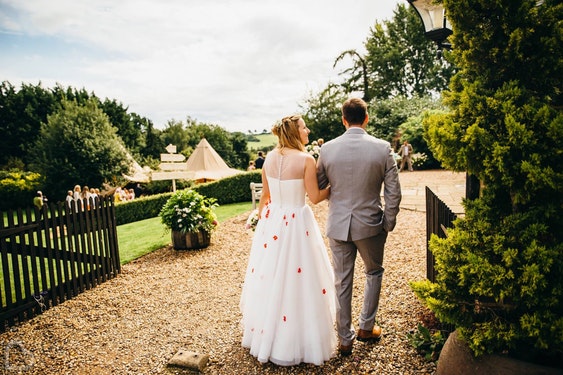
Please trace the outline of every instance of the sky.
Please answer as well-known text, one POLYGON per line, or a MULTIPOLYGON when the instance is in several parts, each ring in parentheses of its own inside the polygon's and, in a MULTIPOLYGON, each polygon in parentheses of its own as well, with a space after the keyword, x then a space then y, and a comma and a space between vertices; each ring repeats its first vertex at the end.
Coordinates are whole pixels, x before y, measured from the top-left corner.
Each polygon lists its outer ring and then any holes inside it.
POLYGON ((338 74, 353 63, 347 59, 332 67, 341 52, 352 49, 364 54, 364 44, 377 21, 391 20, 398 3, 408 5, 406 0, 65 0, 0 0, 0 80, 9 82, 18 89, 23 83, 51 88, 58 84, 92 92, 101 99, 116 100, 133 112, 152 121, 156 128, 163 129, 169 120, 184 121, 189 117, 201 123, 218 125, 228 131, 255 132, 269 131, 272 125, 284 116, 297 113, 307 97, 324 89, 329 82, 339 83, 343 78, 338 74))

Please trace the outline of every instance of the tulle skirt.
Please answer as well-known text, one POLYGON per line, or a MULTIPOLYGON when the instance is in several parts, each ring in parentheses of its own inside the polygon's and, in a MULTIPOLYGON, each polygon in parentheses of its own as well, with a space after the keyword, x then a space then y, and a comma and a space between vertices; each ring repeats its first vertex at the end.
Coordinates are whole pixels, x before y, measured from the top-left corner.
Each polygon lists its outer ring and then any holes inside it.
POLYGON ((336 331, 334 326, 336 306, 333 270, 317 223, 309 206, 285 208, 269 205, 265 209, 255 231, 247 268, 240 305, 242 313, 243 336, 242 345, 250 349, 250 353, 263 363, 269 361, 282 366, 296 365, 303 362, 321 365, 335 354, 337 343, 336 331))

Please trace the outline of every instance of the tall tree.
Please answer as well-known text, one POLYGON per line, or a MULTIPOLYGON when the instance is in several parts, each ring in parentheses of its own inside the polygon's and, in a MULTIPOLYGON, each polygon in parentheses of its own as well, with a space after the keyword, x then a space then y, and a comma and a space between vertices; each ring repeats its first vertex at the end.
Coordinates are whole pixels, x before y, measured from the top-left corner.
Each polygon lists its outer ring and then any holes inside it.
POLYGON ((327 141, 337 137, 343 133, 344 129, 341 118, 341 106, 347 97, 341 86, 333 84, 329 84, 326 88, 316 95, 312 93, 301 106, 304 113, 304 120, 311 131, 310 138, 313 139, 322 138, 327 141))
MULTIPOLYGON (((370 92, 369 97, 382 98, 387 98, 395 96, 424 96, 441 91, 446 88, 454 70, 453 66, 445 61, 436 58, 436 48, 434 44, 426 39, 421 31, 423 27, 419 17, 414 10, 402 4, 397 4, 392 20, 379 22, 372 28, 365 44, 367 52, 365 59, 368 68, 370 92)), ((356 78, 353 74, 352 79, 356 78)))
POLYGON ((438 274, 435 284, 423 283, 417 291, 441 320, 456 325, 462 337, 476 354, 507 351, 524 358, 560 359, 563 352, 563 144, 563 95, 561 91, 563 76, 563 37, 561 25, 563 6, 560 0, 481 0, 471 1, 443 0, 454 31, 452 56, 459 70, 445 96, 445 102, 452 111, 429 117, 426 123, 427 133, 435 155, 449 168, 468 171, 479 178, 483 187, 481 197, 465 203, 465 214, 448 233, 447 239, 432 238, 430 249, 435 255, 438 274))
POLYGON ((370 94, 369 85, 368 68, 365 59, 355 50, 348 50, 343 52, 338 56, 333 65, 333 68, 342 60, 347 56, 351 56, 354 62, 354 66, 345 70, 341 73, 342 75, 351 74, 350 78, 342 84, 346 92, 363 91, 363 99, 365 102, 369 102, 371 98, 370 94), (362 84, 361 87, 356 84, 359 80, 362 84))
POLYGON ((5 165, 10 158, 17 158, 27 165, 30 161, 29 156, 29 152, 33 147, 39 133, 42 122, 46 122, 48 115, 56 108, 57 103, 51 92, 41 86, 41 83, 34 85, 23 84, 19 90, 16 90, 14 86, 5 80, 0 86, 0 136, 0 166, 5 165))
POLYGON ((373 135, 386 140, 392 143, 402 136, 398 132, 401 125, 410 118, 419 116, 424 110, 439 109, 444 109, 444 107, 438 99, 434 99, 428 96, 408 98, 403 96, 399 96, 382 100, 373 100, 370 104, 370 119, 368 131, 373 135))
POLYGON ((145 140, 142 133, 142 128, 143 122, 134 120, 140 120, 140 116, 133 116, 123 104, 114 99, 112 100, 106 98, 99 106, 109 118, 112 125, 116 127, 117 133, 121 138, 123 142, 130 152, 135 153, 139 153, 144 147, 144 142, 145 140))
POLYGON ((250 159, 250 155, 248 151, 248 144, 247 137, 244 133, 240 132, 235 132, 230 134, 230 141, 232 145, 233 149, 234 156, 233 167, 241 169, 246 169, 249 163, 250 159))
POLYGON ((113 126, 111 125, 107 116, 97 105, 97 101, 93 98, 80 105, 73 101, 62 100, 61 109, 48 116, 48 120, 41 128, 40 135, 32 152, 34 170, 42 174, 45 178, 45 184, 48 195, 62 199, 66 196, 66 191, 72 188, 75 184, 86 185, 93 187, 101 187, 104 182, 108 182, 122 177, 122 173, 128 172, 129 167, 125 149, 113 126))
MULTIPOLYGON (((192 150, 189 143, 190 138, 188 133, 184 127, 184 125, 182 121, 172 119, 168 121, 163 130, 161 134, 161 142, 165 147, 170 144, 175 145, 177 149, 178 153, 186 154, 187 150, 188 157, 192 150)), ((165 150, 163 149, 158 152, 162 154, 165 150)))
POLYGON ((162 132, 158 129, 155 129, 153 124, 151 120, 141 117, 135 113, 132 113, 132 120, 137 123, 141 124, 141 128, 144 129, 144 147, 140 151, 141 155, 146 158, 150 158, 159 159, 160 155, 165 149, 165 145, 160 137, 162 132))

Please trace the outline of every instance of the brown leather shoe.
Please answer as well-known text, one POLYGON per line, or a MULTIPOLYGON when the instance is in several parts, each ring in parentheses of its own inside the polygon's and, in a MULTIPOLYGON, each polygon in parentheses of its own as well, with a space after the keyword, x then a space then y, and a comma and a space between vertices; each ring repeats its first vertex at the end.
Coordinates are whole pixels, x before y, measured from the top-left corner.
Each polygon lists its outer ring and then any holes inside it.
POLYGON ((369 342, 378 341, 381 337, 381 327, 377 326, 374 326, 373 330, 371 331, 360 329, 358 333, 356 338, 360 341, 365 342, 369 342))
POLYGON ((352 354, 353 343, 349 345, 344 345, 340 344, 338 349, 341 356, 348 356, 352 354))

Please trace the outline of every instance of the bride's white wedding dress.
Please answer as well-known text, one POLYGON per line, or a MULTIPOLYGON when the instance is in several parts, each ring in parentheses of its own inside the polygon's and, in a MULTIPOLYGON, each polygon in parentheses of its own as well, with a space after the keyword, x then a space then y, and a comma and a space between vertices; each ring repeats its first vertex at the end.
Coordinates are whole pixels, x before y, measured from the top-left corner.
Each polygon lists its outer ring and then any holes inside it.
POLYGON ((311 209, 305 202, 305 190, 303 177, 305 154, 300 152, 288 152, 284 157, 275 149, 268 156, 264 165, 271 197, 270 202, 264 209, 255 231, 243 288, 240 305, 243 316, 243 346, 250 349, 250 353, 261 362, 271 362, 284 366, 295 365, 303 362, 320 365, 335 354, 337 340, 334 326, 335 314, 335 298, 333 270, 317 223, 311 209))

